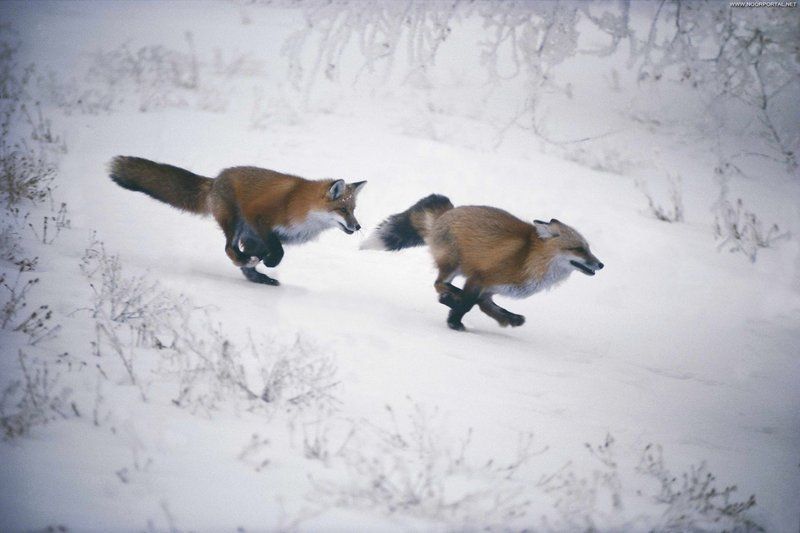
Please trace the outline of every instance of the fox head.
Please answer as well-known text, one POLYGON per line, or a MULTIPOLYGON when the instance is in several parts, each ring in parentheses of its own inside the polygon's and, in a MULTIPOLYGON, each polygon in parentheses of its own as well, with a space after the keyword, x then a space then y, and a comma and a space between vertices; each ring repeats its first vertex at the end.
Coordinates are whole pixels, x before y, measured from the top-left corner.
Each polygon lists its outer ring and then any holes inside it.
POLYGON ((332 222, 338 225, 346 234, 351 234, 361 229, 361 227, 354 215, 354 210, 356 206, 356 198, 358 194, 367 182, 363 181, 351 183, 346 183, 341 178, 333 182, 326 194, 326 200, 325 209, 332 222))
POLYGON ((549 223, 538 220, 534 220, 534 226, 540 238, 556 244, 559 257, 566 261, 575 269, 589 276, 593 276, 597 270, 603 269, 604 265, 598 258, 591 253, 588 243, 575 229, 552 218, 549 223))

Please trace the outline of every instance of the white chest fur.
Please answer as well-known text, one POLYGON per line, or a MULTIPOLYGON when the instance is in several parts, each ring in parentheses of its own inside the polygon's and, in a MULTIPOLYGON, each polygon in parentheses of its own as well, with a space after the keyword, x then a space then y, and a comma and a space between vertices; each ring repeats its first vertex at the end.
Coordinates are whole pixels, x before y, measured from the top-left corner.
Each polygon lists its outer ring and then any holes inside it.
POLYGON ((283 244, 300 244, 314 239, 323 231, 331 227, 335 227, 338 223, 334 215, 325 211, 311 211, 301 223, 295 224, 288 226, 275 226, 273 229, 283 244))
POLYGON ((565 280, 574 269, 569 263, 568 259, 560 257, 553 260, 544 276, 540 278, 533 277, 523 284, 515 285, 497 285, 490 288, 491 292, 513 298, 525 298, 543 290, 549 290, 565 280))

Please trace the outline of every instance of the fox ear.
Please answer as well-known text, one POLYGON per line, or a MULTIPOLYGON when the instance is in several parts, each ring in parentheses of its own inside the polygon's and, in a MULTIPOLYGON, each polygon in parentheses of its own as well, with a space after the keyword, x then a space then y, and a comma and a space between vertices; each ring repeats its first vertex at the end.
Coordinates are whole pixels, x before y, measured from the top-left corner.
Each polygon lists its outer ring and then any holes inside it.
POLYGON ((558 236, 559 234, 555 227, 552 226, 548 223, 546 223, 540 220, 534 220, 534 226, 539 237, 543 239, 546 239, 558 236))
POLYGON ((332 183, 327 195, 330 200, 335 200, 341 197, 345 189, 345 183, 343 179, 338 179, 332 183))
POLYGON ((359 181, 361 182, 356 182, 349 184, 349 187, 351 187, 353 192, 353 195, 357 195, 367 182, 368 181, 359 181))

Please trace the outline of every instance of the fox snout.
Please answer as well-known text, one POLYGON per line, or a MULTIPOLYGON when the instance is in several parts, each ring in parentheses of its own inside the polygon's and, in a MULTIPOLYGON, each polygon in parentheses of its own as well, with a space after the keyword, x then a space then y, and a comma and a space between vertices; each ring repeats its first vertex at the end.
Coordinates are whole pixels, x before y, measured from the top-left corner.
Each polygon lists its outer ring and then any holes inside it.
POLYGON ((340 222, 340 227, 345 233, 350 234, 360 230, 361 228, 360 224, 356 221, 351 225, 350 223, 344 224, 340 222))
POLYGON ((585 274, 591 276, 595 275, 596 271, 604 268, 604 264, 596 257, 590 254, 590 255, 580 260, 570 260, 570 264, 585 274))
POLYGON ((351 234, 361 229, 360 225, 356 218, 352 214, 348 214, 337 220, 341 230, 347 234, 351 234))

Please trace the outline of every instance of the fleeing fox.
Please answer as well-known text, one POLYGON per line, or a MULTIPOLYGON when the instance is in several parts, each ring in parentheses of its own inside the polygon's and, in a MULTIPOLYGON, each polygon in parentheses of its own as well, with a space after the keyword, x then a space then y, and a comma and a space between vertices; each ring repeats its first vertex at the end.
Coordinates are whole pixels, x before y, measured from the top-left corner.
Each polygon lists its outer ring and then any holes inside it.
POLYGON ((454 207, 448 198, 441 195, 430 195, 403 212, 391 216, 379 225, 373 235, 361 245, 361 249, 398 250, 427 243, 440 273, 434 284, 441 303, 450 308, 447 323, 453 330, 465 330, 461 319, 475 304, 502 326, 521 326, 525 318, 502 308, 492 300, 494 293, 522 299, 565 280, 574 269, 591 276, 604 266, 590 251, 588 243, 577 231, 557 220, 526 222, 500 209, 483 206, 454 207), (467 278, 462 289, 455 287, 451 282, 458 274, 467 278))
POLYGON ((142 192, 156 199, 183 210, 198 214, 212 214, 225 234, 225 252, 249 281, 278 286, 278 281, 256 270, 255 266, 262 261, 266 267, 276 267, 284 256, 283 244, 300 244, 315 238, 322 230, 337 227, 349 235, 359 230, 360 226, 354 215, 356 196, 367 182, 345 183, 342 179, 312 181, 299 177, 254 167, 237 167, 225 169, 214 179, 200 176, 180 168, 135 157, 117 156, 110 163, 110 178, 119 185, 129 190, 142 192))

